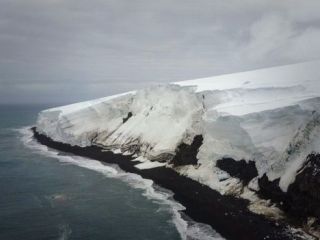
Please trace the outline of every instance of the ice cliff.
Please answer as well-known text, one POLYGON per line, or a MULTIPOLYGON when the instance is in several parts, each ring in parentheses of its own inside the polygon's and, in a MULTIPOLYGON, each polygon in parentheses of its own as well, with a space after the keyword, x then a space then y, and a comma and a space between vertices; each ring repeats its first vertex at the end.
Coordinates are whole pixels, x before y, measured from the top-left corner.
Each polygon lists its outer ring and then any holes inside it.
POLYGON ((270 182, 275 182, 282 192, 286 193, 305 164, 310 154, 320 152, 320 60, 305 63, 206 78, 173 83, 166 85, 149 87, 145 89, 104 98, 45 110, 39 114, 36 127, 37 131, 59 142, 82 146, 97 145, 118 153, 133 154, 141 163, 137 167, 146 168, 162 166, 171 167, 180 173, 201 182, 224 194, 232 192, 242 184, 239 178, 218 167, 216 162, 226 159, 247 163, 253 162, 258 174, 249 181, 248 188, 259 191, 259 179, 263 178, 270 182), (183 158, 175 158, 181 149, 192 148, 196 135, 202 138, 195 155, 195 162, 183 163, 183 158))

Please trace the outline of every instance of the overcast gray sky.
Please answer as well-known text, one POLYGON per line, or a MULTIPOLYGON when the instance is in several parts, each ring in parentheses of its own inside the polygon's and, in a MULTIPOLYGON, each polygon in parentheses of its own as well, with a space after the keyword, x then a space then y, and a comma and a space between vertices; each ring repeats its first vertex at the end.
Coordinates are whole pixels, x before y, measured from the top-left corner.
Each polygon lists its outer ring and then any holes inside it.
POLYGON ((58 104, 94 98, 139 88, 153 84, 182 80, 305 61, 320 58, 320 0, 314 0, 96 0, 0 0, 0 103, 18 103, 49 102, 58 104))

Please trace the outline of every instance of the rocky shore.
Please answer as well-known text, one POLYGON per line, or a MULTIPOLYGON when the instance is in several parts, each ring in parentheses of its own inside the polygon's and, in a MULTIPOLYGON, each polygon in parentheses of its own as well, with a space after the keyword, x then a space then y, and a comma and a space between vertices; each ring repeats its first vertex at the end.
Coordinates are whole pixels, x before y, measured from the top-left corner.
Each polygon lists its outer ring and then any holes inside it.
POLYGON ((298 235, 293 236, 291 232, 288 230, 289 226, 283 221, 275 221, 268 219, 264 216, 253 213, 247 209, 249 201, 242 199, 226 195, 222 195, 216 191, 202 184, 187 177, 181 175, 172 169, 167 167, 160 167, 149 169, 139 169, 134 166, 138 163, 133 161, 131 156, 126 156, 107 151, 102 151, 103 149, 97 146, 80 147, 54 141, 48 137, 37 132, 36 128, 32 128, 35 139, 40 143, 54 149, 93 159, 112 164, 116 164, 125 171, 138 174, 144 178, 153 180, 155 184, 170 190, 174 193, 174 199, 186 207, 184 212, 195 221, 205 223, 210 225, 224 237, 231 240, 254 240, 271 239, 275 240, 280 239, 304 239, 298 235))

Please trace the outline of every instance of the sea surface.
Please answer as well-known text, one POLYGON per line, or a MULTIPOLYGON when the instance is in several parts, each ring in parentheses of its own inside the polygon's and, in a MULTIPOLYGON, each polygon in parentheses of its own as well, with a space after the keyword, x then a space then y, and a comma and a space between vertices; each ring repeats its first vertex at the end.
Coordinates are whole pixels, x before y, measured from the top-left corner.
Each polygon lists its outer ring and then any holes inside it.
POLYGON ((50 107, 45 105, 13 105, 7 106, 1 105, 0 111, 0 240, 43 240, 47 239, 64 240, 68 239, 87 240, 131 240, 152 239, 156 240, 185 239, 222 239, 211 227, 196 223, 179 213, 184 207, 171 199, 172 193, 153 186, 152 182, 141 178, 140 176, 123 172, 116 166, 103 164, 99 162, 59 152, 38 144, 32 137, 30 127, 35 123, 38 111, 50 107))

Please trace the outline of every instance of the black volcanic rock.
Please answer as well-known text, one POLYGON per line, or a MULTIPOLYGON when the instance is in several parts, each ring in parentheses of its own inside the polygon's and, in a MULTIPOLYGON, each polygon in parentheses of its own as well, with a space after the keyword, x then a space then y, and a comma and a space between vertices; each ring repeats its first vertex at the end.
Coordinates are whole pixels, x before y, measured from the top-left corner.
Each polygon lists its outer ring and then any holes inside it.
POLYGON ((261 178, 258 179, 258 183, 260 188, 259 193, 260 196, 266 199, 271 199, 273 202, 278 203, 280 203, 282 207, 283 205, 283 204, 286 200, 286 193, 285 193, 280 189, 279 184, 280 179, 276 179, 272 181, 270 181, 266 175, 265 173, 261 178))
POLYGON ((216 166, 230 174, 230 176, 238 178, 246 185, 255 177, 259 175, 258 174, 254 161, 249 161, 247 162, 244 160, 237 161, 231 158, 224 158, 217 161, 216 166))
POLYGON ((279 186, 279 178, 273 181, 269 181, 267 176, 263 175, 258 181, 260 189, 259 194, 262 198, 270 199, 274 202, 291 217, 294 221, 302 223, 302 222, 306 222, 308 217, 315 217, 319 223, 320 217, 320 154, 309 154, 304 164, 297 173, 295 180, 288 188, 287 192, 282 191, 279 186))
POLYGON ((320 154, 310 154, 307 158, 306 162, 299 171, 293 184, 289 186, 287 193, 289 197, 290 211, 294 214, 298 216, 311 216, 315 217, 319 219, 320 217, 320 154))
POLYGON ((127 116, 128 117, 123 118, 123 123, 127 122, 133 115, 132 112, 129 112, 127 116))
POLYGON ((193 141, 190 145, 183 143, 181 143, 178 147, 176 151, 176 155, 174 157, 171 162, 175 165, 174 166, 192 165, 196 165, 198 161, 197 156, 199 149, 203 142, 203 136, 201 135, 196 135, 193 140, 193 141))

